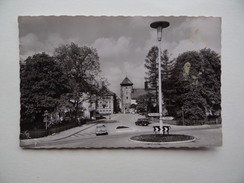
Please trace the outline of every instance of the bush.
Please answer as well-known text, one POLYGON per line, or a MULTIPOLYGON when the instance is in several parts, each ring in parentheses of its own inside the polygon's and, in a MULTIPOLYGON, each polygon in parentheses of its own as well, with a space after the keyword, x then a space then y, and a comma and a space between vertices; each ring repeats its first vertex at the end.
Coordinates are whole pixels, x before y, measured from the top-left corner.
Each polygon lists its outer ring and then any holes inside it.
POLYGON ((23 131, 25 132, 21 132, 20 135, 20 139, 30 139, 31 138, 29 132, 27 131, 23 131))
POLYGON ((184 124, 187 126, 201 125, 204 125, 205 124, 205 120, 188 120, 186 119, 184 124))
POLYGON ((38 138, 46 136, 46 130, 40 129, 36 130, 22 131, 20 134, 20 139, 27 139, 34 138, 38 138))
POLYGON ((48 129, 49 133, 49 134, 58 133, 62 131, 64 131, 78 126, 78 124, 74 122, 72 123, 68 123, 64 124, 54 127, 52 127, 48 129))

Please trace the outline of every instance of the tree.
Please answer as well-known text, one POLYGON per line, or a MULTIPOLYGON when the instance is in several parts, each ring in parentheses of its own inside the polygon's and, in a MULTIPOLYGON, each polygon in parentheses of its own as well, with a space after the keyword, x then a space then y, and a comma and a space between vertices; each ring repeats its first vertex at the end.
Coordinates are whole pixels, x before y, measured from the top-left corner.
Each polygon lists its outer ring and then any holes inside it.
POLYGON ((65 93, 69 92, 69 87, 67 84, 68 79, 63 72, 61 67, 55 62, 54 58, 50 56, 45 53, 37 54, 27 58, 24 62, 20 62, 20 80, 21 102, 21 122, 35 122, 36 127, 42 125, 44 111, 48 111, 50 112, 54 111, 60 102, 60 96, 65 93))
MULTIPOLYGON (((172 75, 172 71, 174 68, 175 63, 175 59, 170 60, 169 58, 169 54, 168 50, 163 50, 162 57, 161 55, 162 69, 162 78, 163 82, 167 81, 165 82, 169 81, 172 75)), ((165 84, 167 84, 166 82, 165 84)))
POLYGON ((146 57, 144 67, 145 65, 146 71, 147 78, 146 76, 145 78, 148 82, 151 88, 157 90, 158 82, 157 84, 158 78, 158 68, 157 64, 158 54, 158 47, 154 46, 149 50, 149 51, 146 57))
POLYGON ((59 62, 68 78, 69 78, 70 82, 69 84, 73 87, 77 87, 81 91, 92 89, 98 85, 96 84, 98 84, 96 79, 101 70, 100 71, 100 67, 99 58, 96 50, 92 48, 90 48, 86 46, 80 47, 76 44, 75 43, 71 43, 71 44, 62 45, 59 47, 55 49, 54 55, 57 61, 59 62))
MULTIPOLYGON (((206 113, 212 113, 219 114, 221 98, 220 97, 220 76, 221 72, 220 61, 220 56, 215 52, 206 48, 199 51, 189 51, 182 54, 178 56, 173 75, 173 82, 175 87, 176 93, 174 97, 176 100, 176 109, 180 115, 182 107, 183 107, 185 113, 185 117, 194 123, 198 120, 206 120, 206 113)), ((192 122, 189 123, 192 124, 192 122)))
POLYGON ((137 98, 136 103, 137 101, 137 105, 136 107, 137 111, 142 112, 156 112, 155 107, 157 106, 153 106, 153 103, 155 99, 155 98, 154 94, 150 93, 145 94, 141 95, 137 98))
POLYGON ((182 109, 184 112, 184 118, 187 119, 188 119, 185 123, 186 125, 203 124, 205 123, 201 122, 206 119, 206 115, 205 111, 206 107, 206 101, 202 96, 200 91, 200 87, 193 87, 190 92, 188 92, 184 94, 182 99, 183 101, 182 109))
POLYGON ((193 92, 193 86, 197 86, 198 85, 193 85, 194 81, 193 78, 199 74, 197 73, 201 73, 201 58, 198 53, 199 52, 193 51, 189 51, 191 52, 186 52, 179 55, 176 61, 175 67, 173 71, 172 78, 172 82, 174 87, 175 93, 174 91, 175 107, 176 113, 180 114, 182 113, 177 111, 181 111, 181 109, 184 103, 185 95, 190 92, 193 92))
MULTIPOLYGON (((146 57, 144 67, 145 65, 146 71, 147 78, 146 76, 145 78, 149 83, 152 89, 153 88, 157 88, 158 86, 158 47, 154 46, 149 50, 149 51, 146 57)), ((169 55, 168 50, 163 50, 163 52, 161 55, 161 67, 162 81, 168 81, 171 77, 174 66, 175 61, 174 59, 170 60, 169 59, 169 55)))
POLYGON ((70 85, 71 91, 68 95, 63 96, 63 105, 70 109, 72 116, 73 120, 77 120, 77 115, 82 109, 82 104, 85 100, 89 100, 92 93, 97 93, 99 89, 99 82, 101 82, 101 78, 99 78, 100 68, 99 58, 96 50, 92 48, 86 46, 80 47, 74 43, 63 45, 55 49, 54 55, 56 60, 60 64, 64 71, 66 76, 69 80, 68 84, 70 85))
POLYGON ((206 101, 208 105, 208 110, 214 115, 218 116, 221 109, 221 95, 220 91, 221 85, 221 73, 220 56, 215 52, 209 49, 201 49, 200 52, 203 62, 203 71, 202 78, 204 79, 203 86, 202 94, 205 99, 206 97, 206 101))
MULTIPOLYGON (((164 100, 166 104, 166 109, 168 105, 171 105, 171 99, 172 101, 171 94, 171 87, 172 89, 171 81, 172 71, 174 67, 175 61, 174 59, 170 60, 168 50, 163 50, 163 52, 161 55, 161 68, 162 88, 164 100)), ((158 62, 158 47, 154 46, 149 50, 149 51, 146 57, 144 65, 146 69, 146 73, 147 77, 145 77, 146 81, 148 81, 150 88, 155 89, 156 99, 158 98, 158 62)))

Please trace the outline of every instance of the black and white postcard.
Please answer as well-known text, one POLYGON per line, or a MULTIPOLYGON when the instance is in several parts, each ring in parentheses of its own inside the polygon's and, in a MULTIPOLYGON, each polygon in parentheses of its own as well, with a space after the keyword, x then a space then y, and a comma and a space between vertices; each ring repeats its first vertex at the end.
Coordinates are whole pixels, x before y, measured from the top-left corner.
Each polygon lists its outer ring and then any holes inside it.
POLYGON ((187 147, 192 148, 222 146, 221 93, 221 17, 197 17, 133 16, 129 17, 121 16, 21 16, 17 19, 19 24, 20 72, 20 146, 24 148, 42 149, 57 148, 158 148, 187 147))

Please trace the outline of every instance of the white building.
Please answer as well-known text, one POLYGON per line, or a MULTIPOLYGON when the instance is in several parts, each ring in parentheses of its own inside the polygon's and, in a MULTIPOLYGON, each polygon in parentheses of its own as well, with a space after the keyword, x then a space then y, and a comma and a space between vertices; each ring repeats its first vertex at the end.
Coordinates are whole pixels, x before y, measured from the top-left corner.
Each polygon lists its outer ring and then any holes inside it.
POLYGON ((103 86, 101 90, 100 95, 98 98, 97 102, 97 106, 96 110, 101 114, 108 114, 106 115, 113 114, 115 111, 115 97, 116 97, 115 93, 112 92, 104 86, 103 86))

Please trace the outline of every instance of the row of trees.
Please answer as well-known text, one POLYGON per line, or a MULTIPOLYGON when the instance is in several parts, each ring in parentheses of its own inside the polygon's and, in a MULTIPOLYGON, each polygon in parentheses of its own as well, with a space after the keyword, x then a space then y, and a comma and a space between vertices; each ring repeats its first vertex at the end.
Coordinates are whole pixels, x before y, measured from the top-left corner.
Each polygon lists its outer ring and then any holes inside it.
MULTIPOLYGON (((161 57, 162 79, 162 84, 163 98, 168 114, 180 119, 184 116, 186 124, 196 124, 200 122, 203 123, 207 120, 207 117, 220 117, 221 104, 220 85, 221 87, 220 78, 221 74, 220 57, 218 54, 210 49, 205 48, 199 51, 189 51, 181 54, 175 59, 170 60, 168 51, 164 50, 161 57)), ((157 62, 158 56, 158 47, 151 47, 145 60, 145 65, 147 77, 145 79, 150 83, 150 87, 156 91, 155 98, 157 98, 158 82, 158 66, 157 62)))
MULTIPOLYGON (((147 97, 149 97, 149 101, 153 100, 153 98, 156 99, 158 98, 158 47, 154 46, 149 50, 149 51, 146 57, 144 67, 145 65, 146 71, 146 75, 145 79, 149 85, 149 87, 155 91, 155 97, 152 98, 151 94, 147 94, 146 98, 147 97)), ((169 54, 168 50, 163 50, 163 52, 161 55, 161 76, 163 85, 162 90, 163 90, 164 102, 167 102, 168 109, 171 104, 170 95, 172 95, 171 86, 171 82, 172 72, 174 68, 175 64, 175 59, 169 59, 169 54)), ((154 107, 148 107, 148 111, 158 112, 158 104, 155 110, 154 107)))
POLYGON ((20 72, 21 108, 21 124, 32 123, 34 127, 39 127, 43 126, 44 111, 48 111, 50 113, 60 110, 60 113, 64 108, 69 109, 72 119, 76 120, 80 109, 80 105, 86 100, 89 100, 91 95, 99 93, 99 84, 103 82, 103 78, 99 77, 100 69, 99 57, 96 50, 87 46, 80 47, 73 43, 65 45, 62 45, 55 49, 53 56, 51 56, 45 53, 39 53, 29 57, 24 61, 20 62, 20 72))

